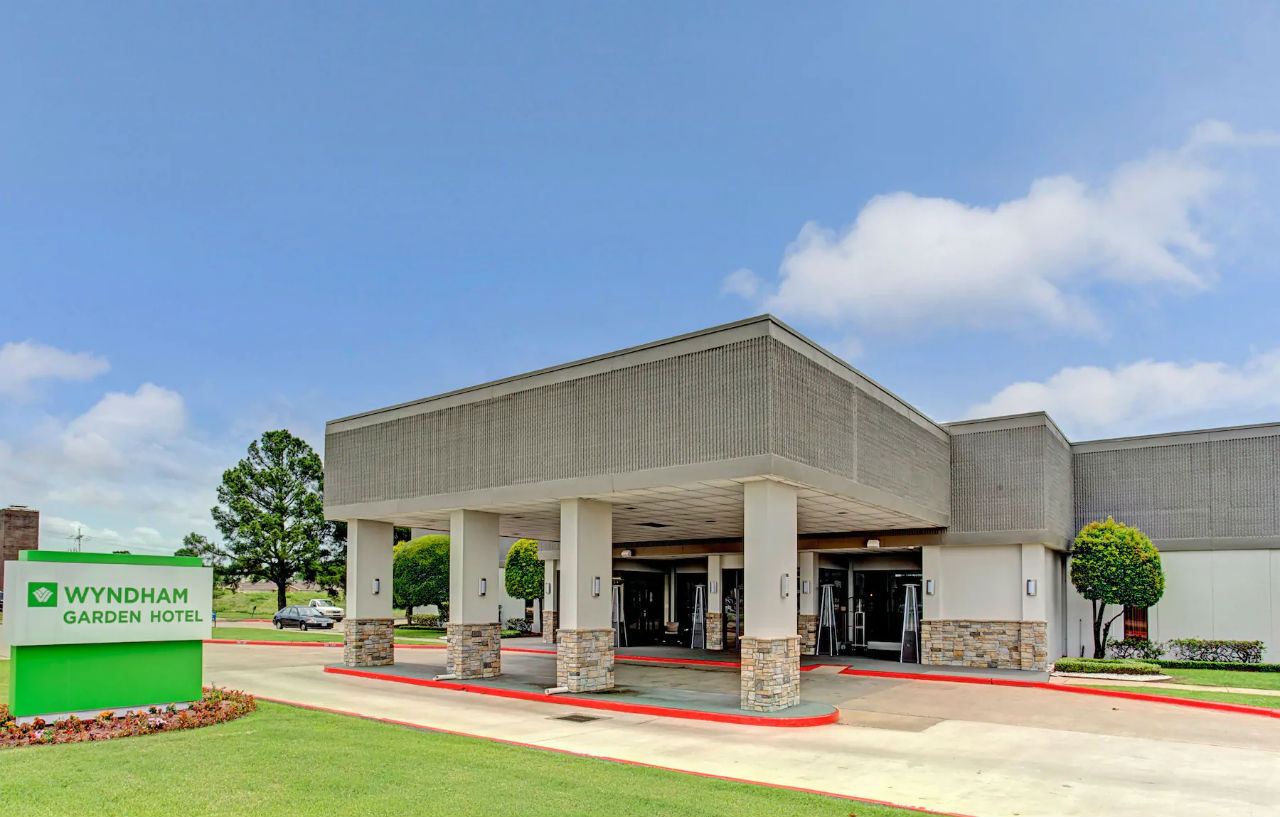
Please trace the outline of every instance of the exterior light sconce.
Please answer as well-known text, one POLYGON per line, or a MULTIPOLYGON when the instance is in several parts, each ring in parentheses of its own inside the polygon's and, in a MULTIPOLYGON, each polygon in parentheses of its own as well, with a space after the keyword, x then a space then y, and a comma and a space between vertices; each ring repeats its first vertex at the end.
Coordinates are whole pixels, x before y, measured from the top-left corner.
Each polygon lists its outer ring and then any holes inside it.
POLYGON ((709 582, 709 587, 708 591, 710 594, 714 594, 717 592, 718 586, 717 582, 713 580, 709 582))
POLYGON ((810 594, 811 591, 810 586, 810 580, 803 580, 801 584, 801 594, 810 594))
POLYGON ((789 597, 790 593, 790 578, 788 572, 781 575, 780 588, 780 595, 783 599, 789 597))
POLYGON ((927 595, 934 595, 935 591, 934 579, 927 579, 925 582, 925 591, 927 595))
POLYGON ((552 583, 549 579, 545 583, 545 595, 549 597, 552 593, 552 583))
POLYGON ((597 576, 593 578, 592 591, 592 595, 596 597, 600 596, 601 592, 601 578, 597 576))
POLYGON ((376 595, 380 594, 380 578, 374 578, 372 585, 372 594, 376 595))
POLYGON ((1026 579, 1026 596, 1036 596, 1037 592, 1037 583, 1036 579, 1026 579))
POLYGON ((868 539, 866 543, 866 548, 880 548, 880 539, 868 539))
POLYGON ((479 578, 478 595, 480 596, 485 596, 487 593, 487 578, 479 578))

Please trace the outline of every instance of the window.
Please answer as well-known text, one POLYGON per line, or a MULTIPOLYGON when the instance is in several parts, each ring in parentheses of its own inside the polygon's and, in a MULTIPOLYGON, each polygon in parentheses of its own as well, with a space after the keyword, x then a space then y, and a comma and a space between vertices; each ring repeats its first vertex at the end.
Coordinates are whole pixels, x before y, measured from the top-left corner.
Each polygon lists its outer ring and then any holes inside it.
POLYGON ((1128 639, 1132 638, 1146 640, 1148 636, 1148 607, 1126 607, 1124 615, 1124 638, 1128 639))

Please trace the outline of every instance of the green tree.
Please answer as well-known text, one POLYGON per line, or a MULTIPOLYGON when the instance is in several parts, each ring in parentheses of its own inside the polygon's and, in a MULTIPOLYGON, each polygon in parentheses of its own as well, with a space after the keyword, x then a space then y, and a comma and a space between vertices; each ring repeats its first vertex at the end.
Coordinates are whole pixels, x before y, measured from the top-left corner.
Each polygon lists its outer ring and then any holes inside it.
POLYGON ((538 557, 538 544, 536 540, 528 539, 520 539, 512 544, 507 556, 505 568, 505 587, 508 595, 525 600, 527 609, 530 600, 543 598, 544 592, 544 561, 538 557))
POLYGON ((411 616, 413 608, 435 604, 443 617, 447 617, 449 600, 449 535, 427 535, 393 546, 393 606, 406 609, 406 617, 411 616))
POLYGON ((217 491, 218 505, 212 509, 213 520, 224 537, 238 573, 250 579, 269 581, 277 586, 277 606, 285 607, 288 583, 298 574, 313 575, 331 547, 333 528, 323 517, 323 471, 320 458, 307 443, 286 430, 268 431, 249 445, 247 456, 225 472, 217 491))
POLYGON ((1111 624, 1122 615, 1126 606, 1147 607, 1154 605, 1163 595, 1165 583, 1159 552, 1146 535, 1136 528, 1127 526, 1109 517, 1105 522, 1093 522, 1082 528, 1075 540, 1071 556, 1070 575, 1072 583, 1081 596, 1091 601, 1093 616, 1094 658, 1103 658, 1111 624), (1120 611, 1107 620, 1106 609, 1109 604, 1121 605, 1120 611))
POLYGON ((213 581, 215 586, 234 589, 239 580, 232 555, 224 548, 199 534, 192 532, 184 536, 181 547, 175 552, 174 556, 191 556, 201 558, 206 566, 213 568, 213 581))

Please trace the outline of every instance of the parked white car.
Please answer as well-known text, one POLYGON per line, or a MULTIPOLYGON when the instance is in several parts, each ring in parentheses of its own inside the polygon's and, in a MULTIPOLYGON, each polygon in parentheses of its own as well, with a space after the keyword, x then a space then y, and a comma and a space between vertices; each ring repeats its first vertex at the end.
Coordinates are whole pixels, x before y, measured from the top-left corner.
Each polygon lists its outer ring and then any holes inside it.
POLYGON ((322 615, 337 621, 341 621, 344 616, 344 612, 343 608, 338 607, 332 603, 329 599, 313 599, 309 601, 308 607, 316 610, 322 615))

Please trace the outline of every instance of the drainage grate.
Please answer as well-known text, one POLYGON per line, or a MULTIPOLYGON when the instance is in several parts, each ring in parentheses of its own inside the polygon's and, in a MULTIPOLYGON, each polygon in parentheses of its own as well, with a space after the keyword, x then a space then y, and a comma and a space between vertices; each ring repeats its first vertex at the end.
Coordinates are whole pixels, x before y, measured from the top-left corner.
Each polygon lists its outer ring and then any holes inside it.
POLYGON ((577 723, 584 723, 602 719, 602 717, 576 713, 567 715, 554 717, 552 719, 577 723))

